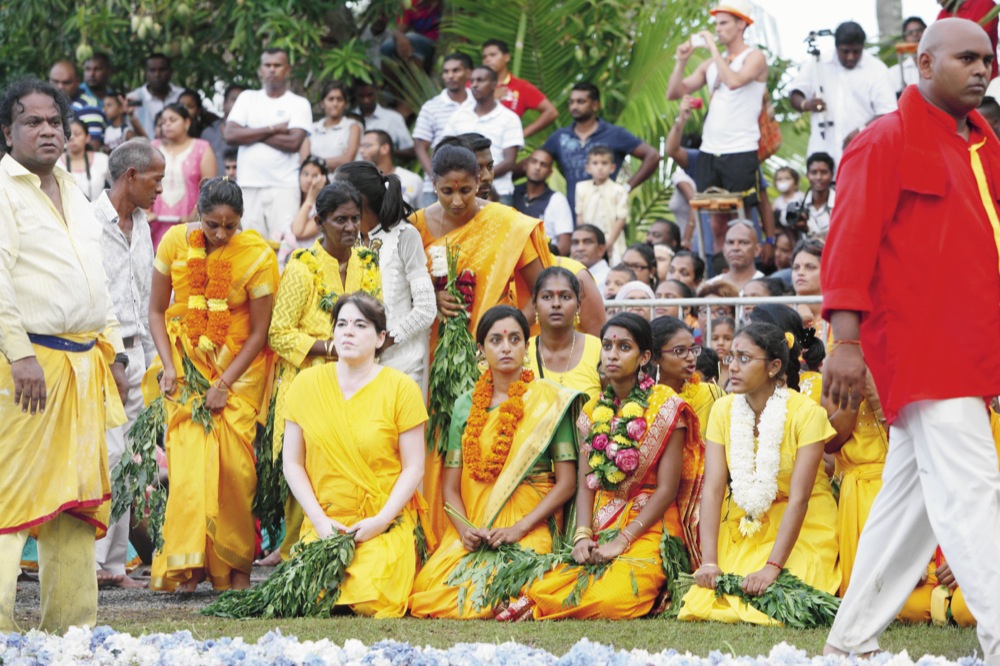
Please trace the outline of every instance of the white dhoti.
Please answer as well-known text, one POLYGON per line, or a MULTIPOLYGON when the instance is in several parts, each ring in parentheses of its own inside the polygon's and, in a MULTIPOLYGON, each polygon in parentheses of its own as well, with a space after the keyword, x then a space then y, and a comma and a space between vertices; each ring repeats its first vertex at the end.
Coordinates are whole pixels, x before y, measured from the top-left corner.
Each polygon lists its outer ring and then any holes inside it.
POLYGON ((941 548, 975 618, 986 662, 1000 666, 1000 468, 986 408, 981 398, 969 398, 914 402, 904 407, 888 432, 890 444, 883 473, 883 483, 861 535, 851 581, 826 643, 845 652, 862 653, 879 649, 878 636, 892 622, 919 581, 937 545, 941 548))

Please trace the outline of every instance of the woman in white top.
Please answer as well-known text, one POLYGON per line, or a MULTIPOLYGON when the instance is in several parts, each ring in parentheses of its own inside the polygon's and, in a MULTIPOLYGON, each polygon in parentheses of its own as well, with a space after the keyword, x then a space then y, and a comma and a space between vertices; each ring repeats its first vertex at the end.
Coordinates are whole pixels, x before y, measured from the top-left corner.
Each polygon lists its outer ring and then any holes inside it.
POLYGON ((361 227, 362 242, 381 244, 378 251, 382 283, 383 300, 387 314, 387 338, 382 350, 381 363, 409 375, 421 388, 426 398, 429 351, 429 333, 437 312, 435 292, 427 267, 427 260, 419 230, 404 220, 411 211, 404 199, 400 180, 395 174, 383 175, 375 165, 366 161, 354 161, 337 168, 333 180, 349 181, 362 195, 364 202, 361 227))
POLYGON ((314 123, 309 136, 303 143, 299 153, 302 160, 313 154, 324 159, 329 171, 333 171, 342 165, 355 159, 360 146, 362 127, 358 121, 345 115, 347 107, 347 85, 337 81, 333 81, 324 86, 320 103, 325 117, 314 123))
POLYGON ((108 156, 103 153, 94 151, 89 146, 89 135, 86 125, 78 119, 74 119, 71 124, 71 135, 66 144, 66 150, 64 158, 64 166, 73 176, 77 184, 90 201, 94 201, 98 198, 103 190, 108 179, 108 156))

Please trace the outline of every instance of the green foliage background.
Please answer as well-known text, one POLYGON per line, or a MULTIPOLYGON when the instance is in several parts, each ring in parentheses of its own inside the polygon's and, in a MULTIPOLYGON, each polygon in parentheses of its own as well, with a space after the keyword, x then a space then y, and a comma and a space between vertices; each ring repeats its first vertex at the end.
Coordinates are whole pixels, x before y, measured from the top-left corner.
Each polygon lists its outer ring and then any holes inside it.
MULTIPOLYGON (((290 51, 296 87, 308 94, 327 79, 367 80, 380 77, 369 64, 358 34, 380 14, 396 15, 403 0, 48 0, 6 0, 0 4, 0 86, 20 74, 45 76, 53 61, 66 57, 81 64, 95 50, 109 53, 115 66, 112 85, 127 90, 142 84, 144 57, 159 50, 174 58, 175 82, 211 95, 219 82, 257 85, 256 70, 264 46, 283 46, 290 51)), ((667 102, 664 94, 678 44, 697 30, 710 28, 709 0, 448 0, 438 56, 455 49, 465 51, 478 60, 480 43, 490 38, 502 38, 512 46, 512 71, 542 88, 562 114, 554 127, 528 139, 528 149, 541 145, 553 128, 571 123, 565 106, 573 83, 587 79, 601 87, 604 119, 623 126, 658 149, 677 115, 677 102, 667 102)), ((632 195, 629 235, 632 239, 655 217, 668 217, 671 163, 664 162, 654 177, 632 195)), ((772 57, 771 89, 780 117, 786 118, 785 146, 773 164, 804 162, 804 142, 796 134, 808 126, 785 107, 782 79, 787 63, 772 57)), ((440 89, 438 82, 411 67, 390 67, 389 75, 396 80, 403 102, 415 109, 440 89)), ((693 130, 703 119, 696 115, 693 130)))

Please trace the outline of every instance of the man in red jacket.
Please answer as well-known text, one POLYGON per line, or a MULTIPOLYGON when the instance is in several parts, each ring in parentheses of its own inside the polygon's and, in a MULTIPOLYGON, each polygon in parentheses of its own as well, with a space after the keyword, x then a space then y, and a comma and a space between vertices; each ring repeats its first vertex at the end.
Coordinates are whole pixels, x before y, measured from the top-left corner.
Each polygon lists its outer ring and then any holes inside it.
POLYGON ((848 146, 838 174, 838 198, 822 263, 823 316, 830 321, 834 338, 825 368, 824 395, 841 408, 857 409, 864 389, 866 361, 874 378, 890 431, 882 486, 862 533, 850 584, 828 638, 825 652, 865 654, 878 650, 878 636, 895 617, 917 584, 939 542, 975 618, 986 662, 1000 665, 1000 471, 984 398, 1000 394, 1000 168, 1000 145, 977 108, 983 98, 995 55, 987 36, 977 24, 963 19, 943 19, 928 27, 918 50, 919 83, 904 90, 897 110, 876 120, 848 146))

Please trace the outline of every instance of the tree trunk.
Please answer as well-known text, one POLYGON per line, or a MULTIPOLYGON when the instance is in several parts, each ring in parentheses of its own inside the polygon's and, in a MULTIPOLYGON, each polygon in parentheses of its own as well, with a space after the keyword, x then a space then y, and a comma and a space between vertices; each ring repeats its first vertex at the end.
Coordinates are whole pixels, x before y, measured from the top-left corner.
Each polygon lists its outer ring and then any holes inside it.
POLYGON ((877 18, 879 33, 879 40, 882 41, 892 38, 900 38, 902 29, 902 5, 901 0, 876 0, 876 6, 877 18))

